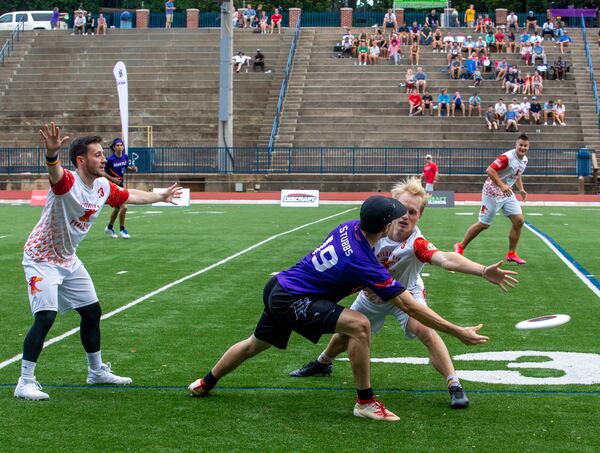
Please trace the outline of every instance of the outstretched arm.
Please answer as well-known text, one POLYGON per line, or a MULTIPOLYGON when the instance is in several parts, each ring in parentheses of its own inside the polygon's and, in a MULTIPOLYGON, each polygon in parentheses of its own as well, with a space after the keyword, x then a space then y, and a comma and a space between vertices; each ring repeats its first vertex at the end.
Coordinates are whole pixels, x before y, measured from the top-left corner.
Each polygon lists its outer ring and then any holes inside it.
POLYGON ((518 280, 511 276, 518 272, 501 269, 502 261, 496 263, 489 266, 485 266, 475 262, 455 252, 447 252, 439 251, 432 255, 431 264, 442 267, 446 270, 451 271, 480 276, 486 279, 491 283, 499 286, 502 291, 507 292, 509 287, 514 288, 518 280))
POLYGON ((38 130, 43 139, 46 150, 46 163, 51 184, 56 184, 63 178, 64 171, 58 158, 58 154, 61 147, 69 138, 68 136, 61 138, 60 132, 60 128, 56 126, 54 122, 51 122, 49 127, 46 123, 42 129, 38 130))
POLYGON ((128 189, 129 197, 126 203, 133 204, 149 204, 159 202, 163 202, 175 204, 174 200, 181 197, 181 187, 176 183, 165 190, 165 192, 159 193, 143 191, 135 189, 128 189))

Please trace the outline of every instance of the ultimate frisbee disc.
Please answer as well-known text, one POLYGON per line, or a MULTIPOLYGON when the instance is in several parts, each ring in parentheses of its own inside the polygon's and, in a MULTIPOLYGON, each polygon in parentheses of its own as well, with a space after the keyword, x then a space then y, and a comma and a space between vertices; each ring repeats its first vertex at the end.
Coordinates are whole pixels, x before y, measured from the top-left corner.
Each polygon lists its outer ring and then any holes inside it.
POLYGON ((526 320, 520 322, 515 325, 516 329, 521 330, 533 330, 538 329, 549 328, 559 326, 564 324, 570 321, 570 316, 563 314, 553 314, 555 315, 550 315, 533 318, 526 320))

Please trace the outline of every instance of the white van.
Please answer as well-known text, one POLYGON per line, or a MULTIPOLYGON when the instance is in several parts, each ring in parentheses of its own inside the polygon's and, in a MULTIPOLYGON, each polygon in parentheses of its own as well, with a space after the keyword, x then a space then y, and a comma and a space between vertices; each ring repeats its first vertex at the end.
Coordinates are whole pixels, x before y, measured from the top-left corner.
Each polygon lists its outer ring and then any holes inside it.
POLYGON ((24 30, 36 30, 38 29, 51 30, 51 26, 50 21, 53 11, 18 11, 4 14, 0 16, 0 31, 12 31, 23 18, 25 18, 24 30))

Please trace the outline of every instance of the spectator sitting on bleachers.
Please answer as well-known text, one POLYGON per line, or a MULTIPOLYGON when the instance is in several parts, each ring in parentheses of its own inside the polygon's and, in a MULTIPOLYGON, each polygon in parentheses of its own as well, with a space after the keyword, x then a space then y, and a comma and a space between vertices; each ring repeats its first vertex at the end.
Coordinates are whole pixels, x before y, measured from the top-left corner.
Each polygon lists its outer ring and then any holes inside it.
POLYGON ((432 9, 430 13, 426 16, 425 20, 425 24, 429 26, 431 29, 435 31, 440 25, 440 20, 435 9, 432 9))
POLYGON ((378 29, 377 32, 373 38, 380 50, 380 54, 381 58, 387 59, 388 57, 388 44, 386 39, 381 29, 378 29))
POLYGON ((543 79, 541 75, 537 70, 532 79, 533 94, 537 96, 538 96, 542 95, 543 89, 543 79))
POLYGON ((253 71, 257 71, 260 67, 261 72, 265 72, 265 57, 262 53, 260 49, 257 49, 256 53, 254 57, 253 66, 253 71))
POLYGON ((474 73, 478 68, 479 59, 474 52, 470 57, 465 60, 465 67, 466 75, 467 79, 472 78, 474 73))
POLYGON ((447 64, 449 68, 450 66, 452 61, 455 60, 462 60, 462 57, 460 49, 457 42, 453 42, 447 55, 447 64))
POLYGON ((554 74, 555 74, 557 80, 564 80, 566 76, 566 63, 562 58, 560 55, 557 60, 553 63, 554 74))
POLYGON ((406 92, 409 94, 416 91, 416 79, 413 70, 409 67, 406 74, 405 79, 406 92))
POLYGON ((511 12, 507 17, 507 24, 509 32, 511 31, 518 32, 519 28, 518 23, 518 17, 513 10, 511 12))
POLYGON ((251 28, 251 27, 256 17, 256 10, 252 8, 251 4, 248 4, 246 9, 243 14, 244 18, 244 28, 251 28))
POLYGON ((554 40, 554 26, 553 22, 549 19, 547 19, 547 20, 542 26, 542 38, 546 38, 544 37, 549 36, 551 40, 554 40))
POLYGON ((448 52, 452 46, 453 42, 454 44, 455 39, 451 34, 449 31, 443 39, 443 51, 444 53, 448 53, 448 52))
POLYGON ((389 43, 388 50, 389 58, 393 60, 395 65, 399 65, 401 61, 401 42, 399 38, 396 34, 393 34, 391 38, 389 43))
POLYGON ((398 27, 398 33, 400 41, 401 41, 401 45, 408 45, 410 40, 410 34, 409 29, 405 22, 401 22, 403 23, 398 27))
POLYGON ((494 33, 491 31, 485 35, 485 39, 486 47, 489 51, 490 52, 496 51, 497 49, 496 45, 496 41, 494 33))
POLYGON ((461 96, 459 91, 456 91, 454 95, 452 97, 452 117, 455 117, 455 110, 458 109, 462 111, 463 117, 467 116, 466 115, 464 101, 463 97, 461 96))
POLYGON ((537 31, 531 35, 529 40, 532 44, 534 46, 537 44, 541 44, 543 41, 543 37, 539 35, 537 31))
POLYGON ((503 99, 499 98, 497 103, 495 104, 494 109, 495 115, 499 125, 501 125, 504 120, 505 120, 506 114, 507 109, 505 104, 503 103, 503 99))
POLYGON ((433 96, 427 91, 426 90, 423 96, 422 95, 423 105, 423 115, 425 114, 425 110, 429 108, 430 114, 430 116, 433 116, 433 109, 434 105, 433 96))
POLYGON ((531 35, 526 32, 524 32, 520 37, 519 39, 519 43, 521 46, 527 43, 531 43, 531 35))
POLYGON ((491 105, 489 105, 485 115, 485 119, 488 130, 492 131, 497 130, 498 130, 498 120, 494 111, 494 107, 491 105))
POLYGON ((532 96, 532 101, 530 105, 530 110, 531 118, 535 123, 536 124, 540 124, 541 120, 541 116, 542 108, 541 103, 537 102, 537 98, 536 96, 532 96))
POLYGON ((530 109, 531 105, 528 101, 528 97, 523 97, 523 99, 521 103, 520 102, 521 119, 529 122, 530 120, 530 109))
POLYGON ((248 67, 249 66, 249 62, 251 59, 251 57, 247 56, 243 52, 239 51, 238 54, 233 57, 234 67, 236 73, 239 73, 241 68, 245 63, 248 67))
POLYGON ((572 41, 572 38, 566 34, 566 30, 564 34, 558 38, 558 46, 559 44, 561 54, 564 54, 564 48, 569 46, 572 41))
POLYGON ((482 74, 479 68, 476 68, 472 75, 473 81, 474 79, 474 83, 473 87, 480 87, 482 80, 482 74))
POLYGON ((450 66, 450 70, 449 70, 451 78, 456 80, 460 78, 461 78, 462 72, 462 65, 461 60, 457 59, 455 59, 451 61, 450 66))
POLYGON ((476 43, 477 42, 473 41, 472 36, 468 35, 462 47, 462 50, 467 52, 468 56, 469 55, 476 49, 476 43))
POLYGON ((413 21, 412 25, 409 29, 409 35, 410 43, 411 45, 415 43, 416 42, 418 43, 419 41, 421 28, 417 22, 418 21, 413 21))
POLYGON ((93 36, 94 35, 95 25, 95 20, 92 16, 91 12, 88 12, 86 16, 84 35, 88 35, 89 34, 93 36))
POLYGON ((440 28, 437 28, 433 35, 432 45, 433 53, 435 53, 442 52, 443 48, 443 37, 442 32, 440 28))
POLYGON ((425 92, 427 87, 427 76, 425 72, 423 72, 423 69, 420 65, 417 69, 417 73, 415 74, 416 88, 417 92, 425 92))
POLYGON ((508 32, 507 38, 507 42, 506 51, 512 53, 516 53, 517 51, 517 39, 515 34, 512 30, 508 32))
POLYGON ((410 53, 410 61, 411 65, 416 66, 420 65, 419 64, 420 52, 420 48, 419 43, 418 39, 414 40, 411 46, 410 53))
POLYGON ((517 92, 520 93, 525 94, 526 90, 525 92, 527 81, 526 83, 526 78, 521 71, 517 71, 517 83, 518 87, 517 92))
POLYGON ((551 118, 553 121, 553 125, 556 125, 555 110, 555 106, 553 100, 548 100, 544 105, 544 109, 543 113, 544 117, 544 125, 547 126, 548 124, 548 118, 551 118))
POLYGON ((280 13, 278 8, 274 8, 273 14, 271 14, 270 18, 271 22, 270 33, 272 34, 274 33, 274 29, 277 28, 278 30, 278 34, 282 33, 281 32, 281 28, 282 16, 280 13))
POLYGON ((103 13, 100 13, 97 22, 98 27, 97 28, 97 35, 106 35, 107 27, 107 21, 106 17, 104 17, 103 13))
POLYGON ((474 31, 477 32, 482 32, 483 30, 484 25, 483 24, 483 16, 482 14, 478 14, 476 19, 474 31))
MULTIPOLYGON (((483 116, 482 115, 481 108, 481 99, 479 95, 478 97, 478 93, 474 93, 469 99, 469 112, 468 110, 469 117, 471 117, 472 111, 473 109, 477 109, 479 117, 483 116)), ((493 114, 493 110, 492 108, 492 112, 493 114)))
POLYGON ((489 56, 483 55, 479 58, 480 64, 480 68, 482 68, 483 72, 486 73, 490 73, 493 71, 493 67, 491 62, 488 57, 489 56))
POLYGON ((454 41, 457 42, 458 46, 461 51, 464 51, 465 37, 459 30, 458 32, 454 37, 454 41))
POLYGON ((532 66, 533 48, 531 44, 532 43, 527 42, 520 44, 520 53, 527 66, 532 66))
POLYGON ((518 124, 522 117, 521 105, 520 104, 516 98, 512 98, 512 103, 507 106, 512 108, 512 111, 516 113, 516 121, 518 124))
POLYGON ((343 55, 347 57, 351 57, 352 55, 353 48, 354 44, 353 43, 353 39, 352 35, 348 36, 344 35, 341 42, 342 51, 343 55))
POLYGON ((524 85, 522 89, 522 94, 533 94, 533 77, 531 73, 527 73, 525 77, 523 78, 524 82, 524 85))
POLYGON ((537 59, 542 59, 543 64, 546 65, 547 63, 547 58, 544 47, 540 44, 538 43, 534 45, 533 50, 532 60, 535 65, 537 59))
POLYGON ((413 92, 408 96, 409 106, 409 116, 414 116, 419 114, 423 114, 423 102, 422 98, 418 92, 413 92))
POLYGON ((233 28, 242 28, 244 23, 243 15, 239 10, 235 9, 234 9, 233 13, 233 17, 232 24, 233 28))
POLYGON ((488 54, 488 51, 486 43, 480 35, 477 39, 475 48, 478 53, 479 56, 488 54))
POLYGON ((384 21, 383 23, 386 29, 387 29, 391 28, 390 32, 394 32, 397 28, 398 27, 397 20, 396 16, 391 8, 387 10, 387 12, 384 17, 384 21))
POLYGON ((263 34, 267 34, 269 33, 269 29, 268 18, 266 11, 262 10, 260 14, 259 21, 259 25, 260 33, 263 34))
POLYGON ((513 111, 513 109, 512 104, 507 106, 506 117, 506 131, 509 132, 514 128, 514 131, 517 132, 519 131, 517 121, 517 115, 515 111, 513 111))
POLYGON ((496 80, 503 80, 508 70, 509 66, 506 58, 501 59, 503 60, 497 60, 495 64, 495 70, 496 80))
POLYGON ((497 50, 498 53, 500 53, 504 50, 505 52, 507 43, 506 42, 506 37, 504 33, 504 26, 500 26, 494 36, 497 50))
POLYGON ((558 99, 555 105, 555 119, 561 127, 562 126, 566 126, 565 115, 565 107, 561 100, 559 99, 558 99))
POLYGON ((419 41, 421 45, 430 45, 432 42, 433 38, 432 34, 432 30, 429 26, 426 23, 420 31, 420 36, 419 41))
POLYGON ((508 94, 511 89, 513 93, 517 93, 518 87, 516 70, 512 67, 510 67, 507 72, 504 78, 505 93, 507 93, 508 94))
POLYGON ((443 116, 449 116, 450 97, 447 93, 447 89, 442 89, 440 94, 438 96, 438 117, 442 117, 442 110, 446 111, 445 112, 443 116))
POLYGON ((77 11, 74 19, 74 23, 73 28, 74 32, 70 34, 83 35, 86 22, 86 20, 84 16, 83 11, 77 11))
POLYGON ((483 20, 483 28, 482 32, 487 33, 492 32, 493 34, 494 27, 494 23, 489 16, 489 14, 485 14, 483 20))
POLYGON ((527 17, 526 15, 525 24, 525 29, 528 33, 530 29, 533 32, 537 31, 539 27, 537 23, 537 20, 533 11, 529 11, 527 17))
POLYGON ((373 65, 377 64, 377 61, 380 55, 380 49, 377 43, 377 41, 373 40, 370 41, 368 59, 369 63, 373 65))
POLYGON ((361 39, 358 46, 357 50, 358 56, 358 64, 361 65, 367 65, 367 64, 369 57, 369 47, 367 44, 366 40, 362 39, 361 39))

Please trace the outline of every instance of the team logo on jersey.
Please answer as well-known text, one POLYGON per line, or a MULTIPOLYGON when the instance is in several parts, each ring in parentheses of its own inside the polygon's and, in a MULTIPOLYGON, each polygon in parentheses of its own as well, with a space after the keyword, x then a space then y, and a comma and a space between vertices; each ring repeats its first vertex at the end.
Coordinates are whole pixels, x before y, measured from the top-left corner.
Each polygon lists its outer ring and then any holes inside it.
POLYGON ((481 208, 480 212, 483 214, 487 211, 487 207, 484 205, 482 205, 481 208))
POLYGON ((42 290, 37 287, 36 285, 37 283, 42 281, 44 279, 36 276, 32 276, 30 279, 28 284, 29 284, 31 295, 34 295, 42 291, 42 290))
POLYGON ((101 186, 98 190, 98 194, 100 197, 104 197, 104 191, 102 187, 101 186))
POLYGON ((427 248, 429 250, 437 250, 437 248, 434 244, 430 243, 428 243, 427 248))
POLYGON ((98 211, 95 209, 87 209, 84 213, 79 219, 80 222, 90 222, 90 217, 98 211))

